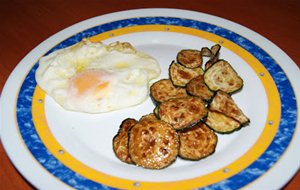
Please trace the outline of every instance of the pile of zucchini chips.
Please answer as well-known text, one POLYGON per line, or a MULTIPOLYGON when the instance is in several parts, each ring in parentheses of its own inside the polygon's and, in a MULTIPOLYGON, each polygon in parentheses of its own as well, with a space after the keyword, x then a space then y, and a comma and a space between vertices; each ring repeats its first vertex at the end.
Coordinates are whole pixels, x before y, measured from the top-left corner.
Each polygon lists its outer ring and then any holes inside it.
POLYGON ((216 133, 227 134, 234 132, 249 123, 250 121, 241 110, 230 96, 235 92, 239 91, 243 86, 243 80, 228 62, 219 58, 220 45, 216 44, 210 48, 204 47, 200 50, 188 49, 184 49, 178 52, 176 60, 171 63, 169 67, 169 78, 160 80, 152 84, 150 88, 150 95, 155 105, 154 112, 144 116, 139 120, 128 118, 123 120, 117 133, 113 139, 113 147, 115 154, 121 161, 150 169, 161 169, 166 167, 173 163, 178 156, 183 159, 192 160, 200 160, 214 153, 218 140, 216 133), (208 61, 202 66, 204 57, 208 57, 208 61))

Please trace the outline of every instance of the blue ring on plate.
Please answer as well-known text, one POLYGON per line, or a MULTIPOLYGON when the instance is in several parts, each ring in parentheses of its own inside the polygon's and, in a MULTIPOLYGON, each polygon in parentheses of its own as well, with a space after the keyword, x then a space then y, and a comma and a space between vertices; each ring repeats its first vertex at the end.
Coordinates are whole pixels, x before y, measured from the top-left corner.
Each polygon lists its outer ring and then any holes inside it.
MULTIPOLYGON (((171 25, 188 27, 212 33, 232 41, 249 52, 261 62, 271 75, 275 83, 280 94, 281 108, 281 115, 279 128, 273 140, 265 152, 254 162, 249 166, 235 175, 229 178, 201 189, 238 189, 250 183, 258 178, 262 175, 274 165, 284 152, 288 146, 292 138, 296 128, 297 114, 296 98, 291 84, 284 72, 274 59, 261 48, 249 40, 234 32, 215 25, 195 20, 171 17, 141 17, 115 21, 97 26, 76 34, 62 42, 50 50, 47 54, 59 49, 67 47, 81 41, 83 38, 87 38, 105 32, 124 27, 141 25, 158 24, 171 25)), ((16 108, 17 120, 20 133, 26 145, 31 153, 40 164, 53 175, 65 183, 76 189, 116 189, 95 182, 80 175, 71 170, 58 161, 47 149, 39 138, 32 120, 31 106, 32 102, 32 97, 36 86, 35 73, 39 63, 36 63, 25 78, 18 96, 16 108)))

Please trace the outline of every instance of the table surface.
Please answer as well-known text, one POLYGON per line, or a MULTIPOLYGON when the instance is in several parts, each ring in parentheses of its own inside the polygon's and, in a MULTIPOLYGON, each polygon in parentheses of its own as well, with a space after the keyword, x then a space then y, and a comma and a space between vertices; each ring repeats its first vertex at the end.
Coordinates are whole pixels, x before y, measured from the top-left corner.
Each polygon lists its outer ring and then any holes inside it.
MULTIPOLYGON (((50 36, 67 27, 83 20, 108 13, 124 10, 140 8, 177 8, 197 11, 214 15, 236 22, 255 31, 264 36, 281 48, 285 52, 300 66, 300 37, 299 33, 300 25, 300 3, 296 0, 288 0, 284 1, 274 0, 242 0, 188 0, 153 0, 149 1, 145 0, 127 0, 123 1, 112 0, 108 1, 90 0, 85 1, 83 0, 49 0, 37 1, 29 0, 25 1, 9 0, 1 0, 0 5, 1 30, 0 31, 0 53, 1 57, 0 70, 0 92, 1 92, 6 80, 20 60, 36 46, 50 36)), ((10 161, 3 148, 2 144, 0 144, 0 189, 20 189, 25 190, 30 189, 34 189, 20 173, 16 169, 10 161)), ((300 189, 300 171, 299 171, 283 189, 288 190, 300 189)))

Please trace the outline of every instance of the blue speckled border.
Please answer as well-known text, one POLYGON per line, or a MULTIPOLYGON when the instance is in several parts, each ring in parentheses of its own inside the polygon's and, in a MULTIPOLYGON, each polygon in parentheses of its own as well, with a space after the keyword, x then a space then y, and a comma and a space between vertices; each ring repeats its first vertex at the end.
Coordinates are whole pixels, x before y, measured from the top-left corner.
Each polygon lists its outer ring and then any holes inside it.
MULTIPOLYGON (((281 106, 281 115, 279 128, 272 142, 265 152, 253 163, 248 167, 237 174, 220 182, 201 189, 238 189, 250 183, 258 178, 271 168, 285 151, 291 140, 296 127, 297 113, 296 98, 290 82, 284 72, 272 57, 254 43, 238 34, 215 25, 194 20, 169 17, 142 17, 120 20, 93 27, 77 34, 63 41, 48 52, 47 54, 58 49, 66 47, 76 43, 80 41, 84 38, 90 37, 108 31, 124 27, 139 25, 160 24, 181 26, 193 28, 212 33, 232 41, 249 52, 261 62, 271 75, 275 83, 280 94, 281 106)), ((17 120, 20 133, 28 149, 40 164, 53 175, 63 182, 77 189, 115 189, 98 183, 79 175, 62 164, 49 152, 40 139, 35 129, 32 119, 31 107, 32 103, 32 98, 36 85, 35 76, 35 72, 38 64, 35 64, 26 77, 21 87, 17 101, 17 120)))

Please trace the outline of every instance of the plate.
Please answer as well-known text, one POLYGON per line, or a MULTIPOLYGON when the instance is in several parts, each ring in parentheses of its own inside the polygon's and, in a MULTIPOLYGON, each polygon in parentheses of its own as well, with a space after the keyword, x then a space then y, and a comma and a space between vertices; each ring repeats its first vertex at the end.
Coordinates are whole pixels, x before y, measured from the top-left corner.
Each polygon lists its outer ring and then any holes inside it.
POLYGON ((230 21, 210 15, 192 11, 173 9, 139 9, 108 14, 90 19, 74 25, 52 36, 32 50, 17 66, 11 74, 4 87, 1 98, 1 136, 4 147, 12 161, 21 173, 35 186, 40 189, 67 189, 71 188, 82 189, 163 189, 167 188, 176 189, 255 189, 260 188, 273 189, 282 187, 298 170, 300 150, 296 145, 300 143, 299 121, 299 87, 295 84, 300 75, 299 70, 294 62, 281 50, 271 42, 253 31, 230 21), (233 95, 233 99, 251 120, 249 125, 229 135, 218 135, 219 140, 216 151, 213 155, 199 161, 190 161, 179 159, 167 168, 159 170, 151 170, 123 163, 116 158, 112 149, 112 138, 117 132, 122 120, 129 117, 138 118, 153 111, 154 106, 150 98, 138 106, 103 114, 88 114, 66 111, 59 106, 38 87, 35 80, 35 72, 38 66, 39 58, 61 48, 67 47, 82 40, 84 38, 107 43, 118 41, 128 41, 139 50, 147 53, 158 59, 162 72, 160 78, 168 78, 168 67, 172 60, 176 59, 176 53, 181 49, 198 49, 211 46, 217 43, 222 46, 220 58, 229 61, 245 82, 241 91, 233 95), (279 175, 284 172, 285 176, 279 175))

